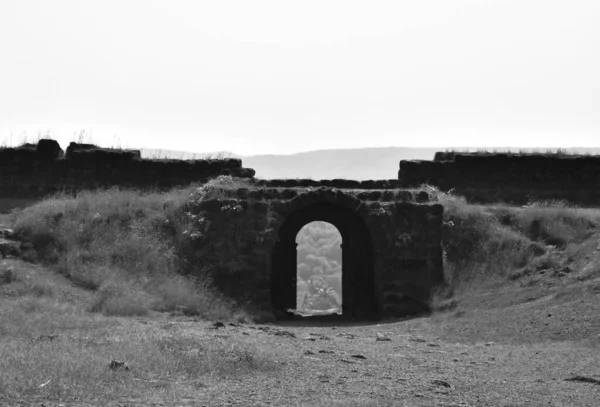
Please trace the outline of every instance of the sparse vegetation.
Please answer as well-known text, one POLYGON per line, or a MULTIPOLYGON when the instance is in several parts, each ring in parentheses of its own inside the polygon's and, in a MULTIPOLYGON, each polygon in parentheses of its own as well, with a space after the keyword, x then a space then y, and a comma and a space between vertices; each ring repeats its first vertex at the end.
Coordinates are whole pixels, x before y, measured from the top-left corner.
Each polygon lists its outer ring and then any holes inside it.
MULTIPOLYGON (((76 403, 82 400, 107 400, 123 398, 138 398, 142 400, 167 399, 180 396, 182 391, 189 392, 225 377, 232 377, 263 370, 270 371, 276 366, 257 345, 251 342, 236 338, 218 341, 211 341, 186 331, 165 329, 169 327, 163 319, 144 324, 128 318, 113 318, 86 312, 79 300, 72 303, 52 297, 22 293, 9 302, 5 300, 0 308, 0 339, 3 364, 12 368, 0 370, 0 395, 6 400, 37 400, 76 403), (133 369, 129 372, 108 369, 112 359, 125 361, 133 369)), ((127 314, 136 315, 145 310, 145 306, 139 307, 125 304, 127 314)), ((131 287, 123 287, 127 297, 132 294, 131 287)), ((115 307, 120 302, 108 301, 108 307, 115 307)), ((67 289, 63 294, 76 295, 76 291, 67 289)), ((123 316, 123 309, 117 309, 117 313, 123 316)))
MULTIPOLYGON (((241 323, 271 321, 273 316, 241 309, 217 293, 204 267, 209 263, 235 270, 245 263, 244 256, 236 252, 248 237, 238 233, 227 235, 219 250, 208 249, 194 258, 190 254, 208 226, 196 206, 204 199, 227 198, 229 189, 252 188, 250 181, 221 177, 208 183, 166 193, 155 193, 116 189, 55 196, 12 214, 10 222, 36 247, 39 265, 10 260, 0 263, 0 358, 13 368, 0 371, 0 393, 13 400, 51 400, 59 402, 106 399, 166 400, 197 392, 210 384, 214 390, 220 380, 234 380, 281 368, 264 346, 243 336, 210 334, 189 324, 200 324, 188 318, 177 324, 168 322, 184 316, 241 323), (111 370, 107 365, 112 360, 125 360, 132 371, 111 370), (194 277, 185 274, 195 267, 194 277)), ((575 208, 563 202, 532 202, 523 208, 504 205, 469 205, 463 199, 428 186, 421 187, 445 207, 443 238, 447 283, 433 299, 435 309, 446 312, 453 321, 469 318, 474 308, 463 303, 460 294, 490 283, 517 284, 526 289, 540 284, 541 276, 571 275, 571 281, 590 282, 590 291, 599 290, 596 278, 600 277, 600 256, 592 255, 598 244, 590 238, 596 235, 600 219, 599 210, 575 208)), ((320 264, 335 275, 338 265, 307 256, 303 262, 311 269, 320 264)), ((553 295, 555 301, 572 301, 574 291, 564 284, 553 295)), ((322 247, 321 255, 326 256, 325 243, 312 235, 299 243, 322 247)), ((340 243, 334 239, 330 248, 340 243)))
POLYGON ((180 275, 181 267, 180 253, 189 237, 185 232, 189 229, 189 220, 180 210, 195 187, 182 190, 176 190, 169 193, 144 193, 128 190, 113 189, 95 192, 82 192, 74 196, 58 195, 27 208, 18 214, 14 227, 36 246, 40 261, 50 265, 77 286, 96 293, 96 298, 90 308, 94 312, 100 312, 110 315, 143 315, 149 310, 167 311, 221 318, 228 317, 223 310, 231 308, 208 287, 205 281, 196 278, 194 284, 180 275))
MULTIPOLYGON (((183 210, 191 195, 198 200, 203 192, 218 191, 218 179, 199 190, 197 185, 165 193, 146 193, 115 188, 102 191, 86 191, 75 195, 59 194, 12 214, 11 221, 17 231, 36 247, 39 266, 18 261, 2 262, 0 270, 0 357, 13 368, 0 372, 0 395, 13 399, 41 399, 71 402, 82 399, 133 397, 144 399, 169 398, 182 389, 192 391, 208 383, 254 371, 275 369, 276 365, 256 343, 236 338, 215 342, 202 339, 185 332, 163 330, 159 324, 151 329, 129 317, 149 317, 167 312, 173 318, 180 316, 196 316, 206 320, 249 322, 255 318, 217 293, 206 278, 181 275, 185 265, 182 257, 194 233, 198 233, 197 220, 183 210), (124 360, 136 370, 128 375, 107 368, 111 359, 124 360)), ((257 319, 269 319, 262 315, 257 315, 257 319)))
MULTIPOLYGON (((219 318, 233 317, 232 304, 216 294, 210 287, 209 273, 203 267, 212 267, 196 253, 190 254, 208 226, 200 213, 189 209, 202 200, 227 197, 227 190, 252 187, 250 181, 223 176, 202 185, 164 193, 144 193, 116 188, 95 192, 81 192, 75 196, 59 195, 29 207, 18 213, 15 226, 36 248, 41 261, 51 265, 75 285, 95 293, 97 297, 89 310, 110 315, 142 315, 152 310, 173 312, 219 318), (196 276, 193 284, 181 272, 191 274, 196 276), (124 299, 123 290, 131 290, 131 295, 124 299)), ((593 234, 600 221, 599 210, 575 208, 564 202, 533 202, 522 209, 503 205, 469 205, 461 198, 424 184, 423 189, 445 206, 445 219, 443 229, 446 281, 451 291, 474 279, 515 279, 530 274, 530 270, 557 269, 564 266, 564 257, 556 252, 572 251, 593 234)), ((219 253, 213 253, 211 261, 230 265, 231 270, 239 269, 245 260, 235 249, 244 244, 239 233, 219 244, 219 253)), ((303 269, 310 268, 305 258, 300 261, 301 287, 305 287, 303 269)), ((339 290, 332 290, 333 299, 339 297, 339 290)), ((307 246, 304 240, 300 248, 307 246)))
MULTIPOLYGON (((559 273, 575 258, 574 253, 581 250, 600 225, 600 210, 578 208, 563 201, 532 202, 524 207, 511 207, 503 204, 493 205, 470 205, 461 197, 439 191, 436 187, 425 185, 421 187, 445 207, 443 231, 443 243, 445 262, 446 285, 440 289, 433 300, 435 309, 445 308, 449 300, 456 291, 464 291, 483 282, 489 283, 520 279, 541 272, 559 273)), ((598 259, 583 267, 594 269, 592 263, 598 259)))

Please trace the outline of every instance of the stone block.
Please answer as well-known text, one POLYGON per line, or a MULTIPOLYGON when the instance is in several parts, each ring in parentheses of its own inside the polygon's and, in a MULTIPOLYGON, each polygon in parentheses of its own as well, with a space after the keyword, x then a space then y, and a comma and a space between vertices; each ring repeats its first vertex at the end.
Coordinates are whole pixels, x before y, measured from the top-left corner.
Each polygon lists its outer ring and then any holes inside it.
POLYGON ((36 149, 37 154, 39 159, 45 161, 52 161, 57 159, 63 156, 64 152, 56 140, 46 139, 41 139, 38 143, 36 149))

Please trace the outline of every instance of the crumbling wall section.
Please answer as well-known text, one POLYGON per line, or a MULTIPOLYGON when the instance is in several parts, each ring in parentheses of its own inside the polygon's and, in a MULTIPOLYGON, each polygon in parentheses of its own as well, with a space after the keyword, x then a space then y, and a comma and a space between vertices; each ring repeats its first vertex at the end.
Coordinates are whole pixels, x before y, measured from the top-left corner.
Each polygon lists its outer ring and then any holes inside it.
POLYGON ((238 159, 210 160, 181 160, 141 159, 139 150, 108 149, 89 144, 80 144, 72 142, 67 148, 66 155, 56 140, 42 139, 37 144, 26 144, 17 148, 0 148, 0 198, 36 198, 60 191, 76 191, 84 189, 106 188, 116 186, 144 189, 165 189, 197 182, 202 182, 220 175, 230 175, 238 177, 249 178, 254 177, 254 170, 242 167, 242 162, 238 159))
POLYGON ((502 202, 523 205, 532 200, 564 200, 583 205, 600 205, 600 156, 576 156, 552 154, 505 154, 453 153, 436 153, 434 161, 401 161, 398 177, 402 187, 413 187, 425 184, 433 185, 445 191, 452 189, 457 193, 464 196, 471 202, 483 203, 502 202))

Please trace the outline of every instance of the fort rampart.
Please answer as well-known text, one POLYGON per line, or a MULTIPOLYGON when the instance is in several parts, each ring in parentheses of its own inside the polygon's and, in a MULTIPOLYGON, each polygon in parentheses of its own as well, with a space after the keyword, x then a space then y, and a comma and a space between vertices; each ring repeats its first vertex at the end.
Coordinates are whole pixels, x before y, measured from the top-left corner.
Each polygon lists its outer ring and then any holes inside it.
POLYGON ((254 176, 254 170, 242 167, 241 159, 207 160, 188 160, 142 159, 139 150, 108 149, 89 144, 70 143, 65 152, 55 140, 43 139, 36 144, 28 144, 15 148, 0 148, 0 198, 37 198, 59 191, 72 191, 95 188, 106 188, 114 186, 129 187, 144 189, 165 189, 194 182, 201 182, 222 175, 250 178, 254 176))
POLYGON ((488 203, 501 202, 522 205, 534 200, 564 200, 581 205, 600 205, 600 156, 586 156, 551 154, 509 154, 475 153, 441 153, 436 154, 433 161, 401 161, 398 176, 401 187, 414 187, 424 184, 434 185, 444 191, 453 190, 456 194, 465 196, 470 203, 488 203))

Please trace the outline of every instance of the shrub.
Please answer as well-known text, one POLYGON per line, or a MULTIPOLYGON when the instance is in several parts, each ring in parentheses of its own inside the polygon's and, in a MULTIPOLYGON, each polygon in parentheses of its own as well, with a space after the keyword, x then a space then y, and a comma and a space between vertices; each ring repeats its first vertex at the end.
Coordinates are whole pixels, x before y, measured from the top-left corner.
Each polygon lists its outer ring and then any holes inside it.
POLYGON ((251 181, 243 178, 235 178, 229 175, 222 175, 210 180, 201 186, 194 188, 190 196, 190 200, 192 203, 196 203, 201 200, 206 199, 214 199, 227 197, 225 191, 234 189, 247 188, 251 186, 251 181))

